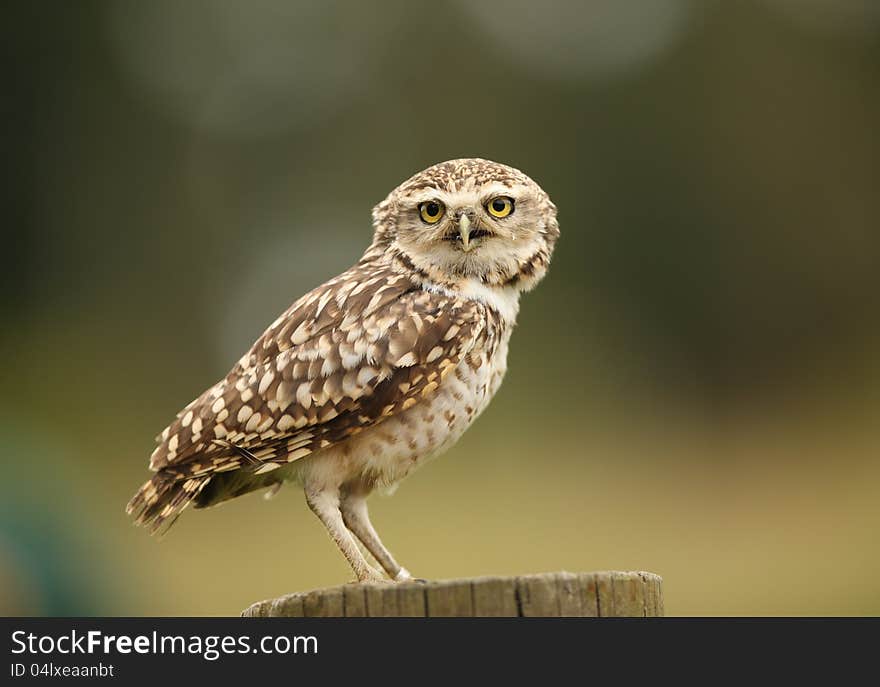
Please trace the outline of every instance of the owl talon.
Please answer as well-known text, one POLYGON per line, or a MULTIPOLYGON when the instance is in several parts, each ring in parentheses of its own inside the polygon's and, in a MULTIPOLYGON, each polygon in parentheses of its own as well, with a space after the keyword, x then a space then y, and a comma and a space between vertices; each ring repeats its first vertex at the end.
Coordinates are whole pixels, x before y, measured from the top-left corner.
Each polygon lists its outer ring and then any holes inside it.
POLYGON ((413 583, 422 584, 426 584, 428 580, 421 578, 414 578, 409 571, 402 567, 399 573, 394 577, 394 581, 398 583, 406 582, 413 583))
POLYGON ((377 575, 376 577, 370 576, 366 577, 360 580, 352 580, 349 584, 378 584, 389 585, 394 583, 394 581, 382 576, 377 575))

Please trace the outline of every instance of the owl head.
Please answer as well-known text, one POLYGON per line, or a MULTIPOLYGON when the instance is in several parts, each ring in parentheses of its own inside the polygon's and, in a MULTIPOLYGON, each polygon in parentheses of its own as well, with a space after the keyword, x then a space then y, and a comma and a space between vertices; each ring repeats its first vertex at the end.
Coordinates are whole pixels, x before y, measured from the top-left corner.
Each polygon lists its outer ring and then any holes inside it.
POLYGON ((559 232, 555 206, 544 191, 531 179, 520 171, 502 164, 482 159, 472 158, 452 160, 434 165, 408 179, 390 193, 373 211, 374 239, 370 252, 391 257, 425 280, 441 284, 455 284, 464 279, 475 279, 486 285, 529 290, 545 275, 559 232))

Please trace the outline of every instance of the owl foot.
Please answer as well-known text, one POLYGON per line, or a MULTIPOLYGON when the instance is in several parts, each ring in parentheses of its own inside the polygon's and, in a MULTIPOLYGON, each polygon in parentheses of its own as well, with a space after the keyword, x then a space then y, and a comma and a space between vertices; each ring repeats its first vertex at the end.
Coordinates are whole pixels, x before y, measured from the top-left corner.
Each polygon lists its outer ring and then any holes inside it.
POLYGON ((391 584, 395 581, 389 579, 375 569, 371 569, 357 579, 350 582, 353 584, 391 584))

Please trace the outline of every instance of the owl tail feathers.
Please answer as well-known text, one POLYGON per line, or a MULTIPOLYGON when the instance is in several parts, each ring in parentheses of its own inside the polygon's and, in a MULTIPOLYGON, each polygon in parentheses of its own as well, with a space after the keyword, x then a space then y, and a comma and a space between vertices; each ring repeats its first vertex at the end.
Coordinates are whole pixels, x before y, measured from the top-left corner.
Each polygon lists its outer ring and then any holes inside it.
POLYGON ((153 534, 164 534, 174 523, 180 514, 211 480, 211 475, 181 479, 176 475, 159 472, 143 485, 127 504, 126 513, 134 517, 136 524, 144 526, 153 534))

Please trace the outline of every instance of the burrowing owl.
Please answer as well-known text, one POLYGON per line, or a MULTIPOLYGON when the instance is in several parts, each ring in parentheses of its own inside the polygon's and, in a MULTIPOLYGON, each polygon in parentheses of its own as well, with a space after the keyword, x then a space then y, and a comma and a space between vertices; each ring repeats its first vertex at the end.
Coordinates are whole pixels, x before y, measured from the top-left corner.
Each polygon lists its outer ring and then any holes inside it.
POLYGON ((520 294, 534 287, 545 274, 559 232, 554 204, 538 185, 517 169, 482 159, 458 159, 434 165, 404 182, 373 210, 374 239, 360 260, 351 268, 300 298, 273 322, 229 374, 183 409, 159 437, 149 465, 156 473, 131 500, 126 510, 154 532, 168 527, 191 501, 198 509, 262 488, 278 489, 286 480, 302 484, 307 501, 362 581, 386 579, 363 557, 355 536, 394 581, 410 578, 381 542, 369 520, 365 498, 376 488, 391 488, 420 465, 452 445, 488 404, 505 375, 508 343, 517 316, 520 294))

